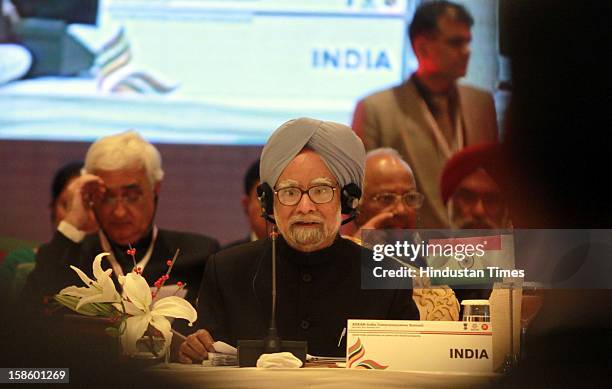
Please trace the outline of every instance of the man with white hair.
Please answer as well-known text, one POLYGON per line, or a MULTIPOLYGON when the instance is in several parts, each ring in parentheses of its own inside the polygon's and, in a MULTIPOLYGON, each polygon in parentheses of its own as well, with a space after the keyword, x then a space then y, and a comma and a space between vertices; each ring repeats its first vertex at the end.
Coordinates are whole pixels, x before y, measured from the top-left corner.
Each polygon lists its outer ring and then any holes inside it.
MULTIPOLYGON (((348 319, 418 319, 418 313, 408 290, 361 289, 362 266, 360 260, 366 249, 338 235, 342 213, 349 213, 356 207, 362 187, 365 153, 363 145, 350 128, 341 124, 305 118, 300 118, 285 123, 272 134, 262 152, 260 169, 261 183, 259 193, 263 209, 276 223, 280 232, 276 245, 276 272, 277 286, 276 319, 279 336, 284 339, 308 341, 308 353, 320 355, 344 355, 346 342, 342 335, 348 319)), ((238 339, 261 339, 266 335, 269 323, 272 279, 272 242, 268 238, 227 249, 209 258, 198 300, 198 324, 200 329, 180 345, 179 360, 185 364, 205 360, 215 339, 236 345, 238 339)))
POLYGON ((167 262, 179 248, 180 252, 166 285, 175 284, 179 281, 186 285, 188 299, 194 301, 198 291, 206 259, 220 247, 216 240, 200 235, 159 229, 155 224, 154 219, 162 182, 164 175, 158 150, 133 130, 102 138, 91 145, 87 153, 82 174, 74 183, 75 194, 71 199, 68 212, 50 242, 41 247, 36 258, 37 263, 26 284, 24 297, 33 300, 34 304, 41 301, 43 296, 53 295, 66 286, 81 284, 70 264, 88 272, 96 255, 102 252, 112 253, 102 266, 112 268, 115 275, 128 274, 134 267, 134 260, 128 252, 130 248, 135 249, 135 261, 145 279, 151 284, 165 274, 168 268, 167 262), (101 230, 95 234, 85 234, 89 214, 94 214, 101 230))

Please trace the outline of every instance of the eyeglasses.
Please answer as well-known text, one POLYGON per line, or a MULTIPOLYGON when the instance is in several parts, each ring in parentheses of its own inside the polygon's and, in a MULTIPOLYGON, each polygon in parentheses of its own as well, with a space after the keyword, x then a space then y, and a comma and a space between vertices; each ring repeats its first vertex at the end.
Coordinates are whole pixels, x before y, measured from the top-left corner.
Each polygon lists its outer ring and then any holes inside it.
POLYGON ((373 200, 384 206, 390 206, 395 205, 400 198, 406 206, 417 209, 421 207, 424 200, 424 196, 420 193, 415 191, 413 192, 407 192, 402 194, 390 192, 386 192, 377 194, 372 197, 373 200))
POLYGON ((287 206, 292 206, 298 204, 301 200, 304 193, 307 193, 311 201, 316 204, 322 204, 330 202, 333 199, 336 188, 326 185, 316 185, 305 190, 295 187, 290 187, 279 189, 274 192, 277 196, 280 203, 287 206))
POLYGON ((118 201, 122 201, 125 205, 132 205, 138 203, 142 199, 143 195, 142 189, 138 186, 128 186, 123 188, 118 191, 120 193, 112 193, 107 190, 99 203, 103 206, 114 207, 118 201))
POLYGON ((492 192, 488 193, 478 193, 464 188, 460 188, 454 193, 452 197, 454 201, 466 207, 472 208, 477 204, 479 200, 481 201, 487 214, 492 215, 498 214, 505 206, 505 201, 499 193, 492 192))

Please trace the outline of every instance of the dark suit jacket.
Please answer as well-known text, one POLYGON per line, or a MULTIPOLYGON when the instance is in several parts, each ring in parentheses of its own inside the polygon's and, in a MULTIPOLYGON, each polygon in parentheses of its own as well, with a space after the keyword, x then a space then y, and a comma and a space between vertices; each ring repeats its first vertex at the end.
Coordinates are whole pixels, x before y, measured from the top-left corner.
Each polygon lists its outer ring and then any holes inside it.
MULTIPOLYGON (((418 311, 411 297, 411 290, 366 290, 361 288, 361 256, 363 248, 346 239, 337 238, 332 246, 314 253, 302 253, 290 248, 281 237, 277 244, 277 324, 279 335, 283 340, 307 340, 309 353, 319 355, 344 355, 346 345, 344 337, 339 347, 338 341, 348 319, 419 319, 418 311)), ((266 334, 269 324, 271 308, 271 239, 265 239, 230 248, 212 256, 208 261, 198 300, 198 327, 209 330, 215 340, 222 340, 235 345, 239 339, 262 339, 266 334)))
MULTIPOLYGON (((424 100, 419 93, 414 81, 411 79, 400 85, 379 92, 369 96, 359 102, 355 110, 353 121, 353 129, 362 139, 367 150, 383 147, 390 147, 396 149, 411 167, 414 173, 418 189, 425 197, 425 201, 419 212, 423 228, 448 228, 448 219, 446 209, 442 201, 439 188, 439 182, 442 170, 448 158, 438 147, 434 139, 434 129, 437 125, 424 100)), ((498 139, 494 102, 490 93, 470 86, 457 85, 460 113, 463 120, 465 146, 498 139)))
POLYGON ((250 236, 247 236, 247 237, 234 241, 231 242, 223 246, 222 246, 220 250, 223 250, 236 246, 251 242, 251 240, 250 236))
MULTIPOLYGON (((24 301, 34 308, 39 307, 43 296, 56 294, 63 288, 71 285, 84 286, 81 280, 69 266, 74 265, 91 276, 92 272, 91 266, 96 255, 103 252, 98 235, 94 234, 88 235, 79 243, 75 243, 57 231, 50 242, 41 246, 36 256, 36 266, 29 276, 22 294, 24 301)), ((194 304, 197 294, 207 258, 219 249, 219 245, 216 240, 202 235, 160 229, 151 257, 143 272, 143 276, 151 286, 167 269, 166 261, 172 258, 177 248, 182 250, 165 285, 175 284, 178 280, 187 284, 187 299, 194 304)), ((110 267, 108 261, 103 261, 101 265, 105 268, 110 267)), ((125 273, 132 271, 131 267, 123 269, 125 273)))

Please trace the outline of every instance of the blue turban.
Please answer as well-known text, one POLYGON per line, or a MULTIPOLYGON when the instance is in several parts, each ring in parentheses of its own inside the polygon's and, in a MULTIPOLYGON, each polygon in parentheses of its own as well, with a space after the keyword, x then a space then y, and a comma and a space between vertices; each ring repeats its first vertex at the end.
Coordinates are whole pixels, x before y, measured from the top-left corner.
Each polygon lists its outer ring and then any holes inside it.
POLYGON ((307 118, 299 118, 287 122, 280 126, 269 138, 261 154, 260 171, 261 182, 269 183, 270 187, 274 187, 278 179, 288 164, 306 147, 311 149, 319 155, 329 169, 333 173, 341 188, 350 183, 354 183, 361 189, 363 185, 365 158, 365 150, 363 144, 359 138, 348 126, 338 123, 307 118))

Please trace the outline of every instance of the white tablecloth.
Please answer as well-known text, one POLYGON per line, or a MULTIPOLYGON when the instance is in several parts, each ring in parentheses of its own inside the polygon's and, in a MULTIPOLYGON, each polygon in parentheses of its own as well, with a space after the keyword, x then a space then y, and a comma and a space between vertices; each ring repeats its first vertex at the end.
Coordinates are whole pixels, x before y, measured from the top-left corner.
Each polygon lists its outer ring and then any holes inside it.
POLYGON ((169 364, 156 366, 150 369, 149 373, 177 386, 216 388, 281 388, 285 389, 306 388, 348 388, 352 389, 363 388, 469 388, 489 386, 498 376, 494 374, 441 373, 435 372, 396 371, 365 370, 336 368, 267 369, 227 367, 207 367, 196 365, 169 364))

